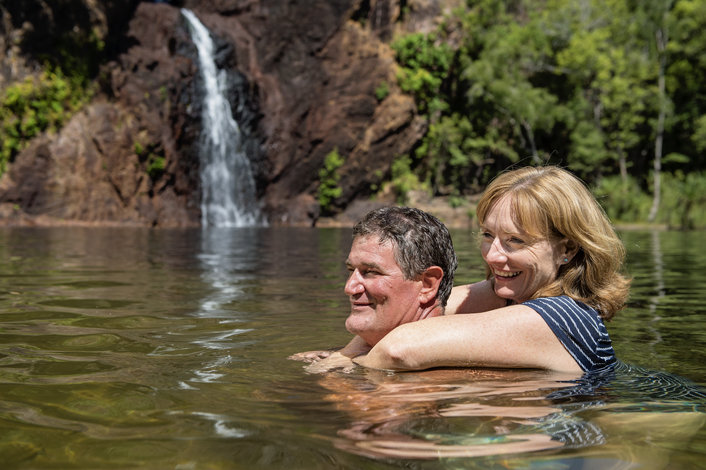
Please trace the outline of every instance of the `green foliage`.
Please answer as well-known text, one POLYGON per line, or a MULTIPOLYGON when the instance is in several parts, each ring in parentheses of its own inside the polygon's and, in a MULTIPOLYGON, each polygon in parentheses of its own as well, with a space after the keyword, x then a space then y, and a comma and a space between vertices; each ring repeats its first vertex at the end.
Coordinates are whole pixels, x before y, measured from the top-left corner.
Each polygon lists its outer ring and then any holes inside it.
POLYGON ((164 173, 166 166, 166 161, 165 157, 151 153, 148 157, 147 162, 147 172, 151 179, 154 180, 156 179, 164 173))
POLYGON ((449 204, 452 208, 456 208, 460 207, 466 203, 466 199, 460 196, 456 195, 451 195, 449 198, 449 204))
POLYGON ((651 205, 651 198, 645 193, 641 189, 634 178, 629 177, 625 180, 618 176, 610 176, 601 179, 596 187, 593 188, 593 193, 603 208, 610 219, 615 222, 632 222, 646 219, 651 205))
POLYGON ((389 85, 387 82, 383 82, 376 88, 375 93, 376 98, 378 101, 382 101, 389 95, 390 91, 389 85))
MULTIPOLYGON (((662 177, 663 193, 662 203, 658 213, 658 222, 673 228, 684 229, 706 228, 706 172, 686 173, 678 171, 674 173, 663 173, 662 177)), ((650 196, 639 187, 635 178, 629 176, 626 181, 617 176, 611 176, 600 180, 599 184, 593 189, 593 193, 612 221, 619 223, 641 221, 646 220, 652 202, 650 196)))
POLYGON ((694 125, 694 131, 691 138, 695 148, 698 152, 702 153, 706 151, 706 114, 696 119, 694 125))
MULTIPOLYGON (((699 186, 700 178, 687 175, 706 172, 706 53, 706 0, 677 0, 638 2, 631 0, 552 0, 544 2, 479 0, 462 4, 430 34, 415 33, 396 38, 392 45, 400 66, 398 80, 401 89, 414 97, 420 113, 427 121, 427 131, 412 154, 396 162, 399 167, 392 177, 402 194, 413 178, 429 185, 434 193, 461 196, 478 192, 496 174, 512 164, 556 163, 568 167, 595 189, 610 216, 622 222, 644 221, 649 212, 653 162, 657 151, 666 174, 661 188, 665 199, 699 186)), ((694 202, 680 207, 668 199, 662 205, 663 222, 682 227, 699 225, 695 212, 701 203, 693 196, 694 202)))
MULTIPOLYGON (((101 33, 97 28, 87 29, 82 29, 80 25, 76 25, 69 30, 57 31, 52 44, 47 44, 43 54, 39 55, 39 60, 46 64, 45 68, 53 70, 60 69, 68 76, 72 78, 80 88, 88 87, 90 80, 97 75, 100 64, 104 57, 104 52, 106 45, 101 33)), ((51 4, 49 8, 56 8, 51 4)))
POLYGON ((421 33, 414 33, 400 38, 392 43, 398 62, 401 66, 398 73, 398 81, 402 90, 415 96, 418 105, 421 112, 436 112, 445 110, 448 106, 440 97, 440 93, 443 82, 448 75, 454 53, 453 49, 447 44, 438 40, 435 34, 425 35, 421 33))
POLYGON ((6 88, 0 99, 0 140, 2 144, 0 151, 0 174, 5 171, 6 165, 14 159, 15 155, 25 148, 31 139, 43 132, 56 132, 68 119, 90 97, 90 92, 81 86, 78 80, 64 76, 60 69, 53 71, 44 71, 36 78, 29 77, 22 82, 16 83, 6 88))
POLYGON ((319 178, 320 182, 317 195, 317 200, 323 212, 326 213, 330 212, 333 201, 342 195, 342 189, 338 185, 340 178, 339 169, 344 163, 344 158, 339 154, 336 148, 326 155, 324 162, 324 167, 319 170, 319 178))
POLYGON ((706 228, 706 172, 690 173, 686 174, 680 171, 663 174, 663 198, 659 213, 660 221, 671 227, 682 229, 706 228))
MULTIPOLYGON (((36 58, 44 66, 41 72, 20 82, 11 84, 4 89, 0 95, 0 174, 5 171, 8 163, 12 162, 16 155, 26 147, 31 139, 44 132, 54 132, 61 128, 73 114, 91 98, 94 88, 92 82, 104 57, 105 43, 100 31, 94 28, 82 29, 81 25, 75 25, 69 29, 55 31, 50 42, 42 45, 41 52, 36 58)), ((57 6, 50 3, 47 8, 58 14, 57 6)))
POLYGON ((137 140, 133 145, 134 150, 139 159, 145 164, 145 171, 153 181, 162 176, 166 168, 166 159, 162 154, 159 144, 144 144, 137 140))
POLYGON ((431 123, 427 134, 422 144, 417 151, 418 158, 423 158, 428 155, 427 161, 430 166, 427 179, 431 182, 433 188, 437 189, 444 185, 449 184, 454 188, 469 187, 475 190, 480 190, 480 183, 476 171, 488 155, 499 154, 507 156, 509 160, 515 161, 517 157, 516 153, 501 139, 493 139, 497 134, 488 133, 478 134, 474 129, 468 118, 459 114, 441 117, 439 122, 431 123))
POLYGON ((411 159, 407 156, 401 156, 393 161, 391 168, 391 187, 395 195, 398 204, 405 204, 409 201, 408 192, 415 190, 426 190, 426 187, 420 182, 418 178, 411 169, 411 159))

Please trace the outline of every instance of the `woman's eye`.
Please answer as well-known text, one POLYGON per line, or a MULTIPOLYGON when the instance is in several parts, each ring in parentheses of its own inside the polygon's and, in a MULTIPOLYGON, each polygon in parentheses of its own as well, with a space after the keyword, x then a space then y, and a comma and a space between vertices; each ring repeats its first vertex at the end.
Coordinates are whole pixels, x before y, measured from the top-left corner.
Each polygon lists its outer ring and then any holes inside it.
POLYGON ((492 234, 491 233, 486 231, 487 232, 482 232, 482 237, 485 239, 492 239, 494 238, 492 234))
POLYGON ((517 244, 524 244, 525 242, 524 240, 517 237, 512 237, 509 239, 510 243, 517 244))

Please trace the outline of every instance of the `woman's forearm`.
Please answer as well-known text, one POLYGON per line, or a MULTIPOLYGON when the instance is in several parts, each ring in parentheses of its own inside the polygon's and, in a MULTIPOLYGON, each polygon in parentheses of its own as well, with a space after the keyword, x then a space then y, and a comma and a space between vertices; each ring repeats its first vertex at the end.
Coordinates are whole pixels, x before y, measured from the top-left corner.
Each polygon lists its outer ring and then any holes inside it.
POLYGON ((486 280, 471 284, 455 286, 452 290, 444 311, 445 315, 449 315, 465 313, 478 313, 492 310, 506 306, 506 300, 499 297, 495 294, 493 286, 490 281, 486 280))
POLYGON ((494 311, 467 315, 456 315, 436 317, 401 325, 394 329, 372 348, 368 354, 354 359, 355 363, 370 368, 394 370, 420 370, 438 367, 478 367, 535 368, 568 371, 581 370, 578 365, 543 319, 532 309, 523 305, 514 305, 494 311))
POLYGON ((348 344, 338 351, 341 354, 350 358, 353 358, 369 351, 371 347, 364 339, 356 335, 348 344))
POLYGON ((368 368, 392 370, 420 370, 434 366, 432 358, 426 354, 422 336, 423 330, 418 328, 419 324, 406 324, 398 327, 387 335, 366 354, 354 358, 355 363, 368 368))

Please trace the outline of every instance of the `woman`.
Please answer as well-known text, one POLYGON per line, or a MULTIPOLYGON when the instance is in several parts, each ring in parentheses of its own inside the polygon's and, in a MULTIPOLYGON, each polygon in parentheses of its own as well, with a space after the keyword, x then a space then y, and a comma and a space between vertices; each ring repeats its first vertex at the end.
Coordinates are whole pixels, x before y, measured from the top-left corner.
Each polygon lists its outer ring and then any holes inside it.
POLYGON ((353 359, 356 363, 368 367, 385 369, 414 370, 445 366, 536 368, 575 372, 602 369, 616 362, 615 355, 604 323, 623 307, 628 294, 629 281, 620 273, 626 251, 602 209, 581 181, 570 173, 558 167, 524 167, 502 174, 489 185, 478 204, 477 215, 480 226, 482 256, 487 268, 487 279, 471 285, 454 287, 444 315, 398 326, 389 333, 365 355, 353 359))

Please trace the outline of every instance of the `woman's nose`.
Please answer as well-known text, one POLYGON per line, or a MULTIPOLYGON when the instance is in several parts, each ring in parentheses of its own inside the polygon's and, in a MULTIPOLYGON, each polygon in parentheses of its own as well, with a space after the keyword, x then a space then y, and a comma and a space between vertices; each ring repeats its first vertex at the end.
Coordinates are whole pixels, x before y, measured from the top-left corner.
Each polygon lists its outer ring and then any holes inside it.
POLYGON ((344 289, 344 291, 348 296, 361 293, 364 289, 362 284, 360 281, 360 276, 358 270, 353 270, 350 274, 347 280, 344 289))
POLYGON ((495 238, 491 244, 486 255, 486 260, 490 262, 505 262, 507 259, 507 255, 499 239, 495 238))

